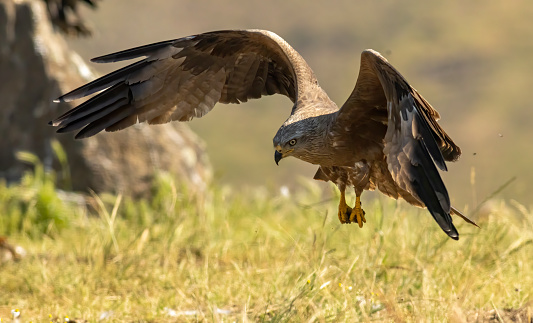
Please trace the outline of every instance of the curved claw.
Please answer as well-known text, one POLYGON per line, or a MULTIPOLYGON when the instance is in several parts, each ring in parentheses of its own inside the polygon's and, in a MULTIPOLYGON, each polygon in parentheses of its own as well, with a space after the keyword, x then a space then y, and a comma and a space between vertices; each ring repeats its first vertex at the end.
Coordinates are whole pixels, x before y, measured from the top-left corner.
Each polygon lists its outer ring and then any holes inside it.
POLYGON ((357 208, 358 207, 354 208, 352 213, 350 217, 350 222, 357 222, 360 228, 364 227, 363 226, 363 223, 366 223, 365 212, 361 207, 357 208))
POLYGON ((352 222, 357 222, 360 228, 364 227, 363 226, 363 223, 366 223, 365 212, 362 208, 361 206, 360 197, 356 195, 356 203, 350 215, 350 217, 349 221, 352 222))
POLYGON ((345 203, 344 207, 343 205, 339 205, 339 210, 338 215, 339 219, 342 224, 351 223, 351 219, 350 221, 351 216, 353 213, 353 209, 347 205, 345 203))
POLYGON ((360 197, 356 195, 356 203, 354 208, 349 207, 346 203, 344 191, 341 189, 341 198, 340 198, 338 214, 339 220, 342 224, 353 223, 357 222, 360 228, 362 228, 364 223, 366 223, 365 212, 361 206, 360 197))

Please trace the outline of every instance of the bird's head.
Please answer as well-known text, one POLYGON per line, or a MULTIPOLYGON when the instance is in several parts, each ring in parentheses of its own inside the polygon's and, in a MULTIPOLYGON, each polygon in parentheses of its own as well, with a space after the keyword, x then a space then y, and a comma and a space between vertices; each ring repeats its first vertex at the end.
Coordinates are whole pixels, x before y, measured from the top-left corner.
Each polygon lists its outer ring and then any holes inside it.
POLYGON ((313 127, 310 127, 309 122, 305 120, 299 120, 301 121, 290 123, 286 123, 280 127, 273 140, 275 152, 274 158, 277 165, 281 159, 291 156, 304 160, 310 155, 310 142, 313 136, 313 127))

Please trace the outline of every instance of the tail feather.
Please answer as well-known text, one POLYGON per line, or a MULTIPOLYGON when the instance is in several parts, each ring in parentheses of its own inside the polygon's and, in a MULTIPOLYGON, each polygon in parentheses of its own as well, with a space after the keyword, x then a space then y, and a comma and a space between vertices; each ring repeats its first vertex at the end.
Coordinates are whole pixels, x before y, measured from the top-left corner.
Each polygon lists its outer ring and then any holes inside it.
POLYGON ((471 219, 466 216, 459 211, 454 207, 452 205, 451 210, 451 214, 456 215, 462 218, 462 219, 468 223, 473 225, 479 228, 480 228, 478 224, 471 219))
POLYGON ((459 234, 452 221, 449 211, 444 210, 437 196, 437 191, 435 191, 429 179, 425 176, 424 171, 420 166, 415 166, 419 171, 419 175, 417 176, 418 182, 413 183, 419 197, 424 203, 435 220, 444 232, 450 237, 455 240, 458 240, 459 234))

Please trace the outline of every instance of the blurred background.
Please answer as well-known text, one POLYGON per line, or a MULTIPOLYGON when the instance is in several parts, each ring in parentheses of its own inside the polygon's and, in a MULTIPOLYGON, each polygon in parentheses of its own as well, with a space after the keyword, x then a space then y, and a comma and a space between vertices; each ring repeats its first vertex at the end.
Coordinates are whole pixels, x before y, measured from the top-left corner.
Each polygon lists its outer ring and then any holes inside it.
MULTIPOLYGON (((136 46, 213 30, 259 28, 276 32, 301 53, 315 72, 321 85, 337 104, 341 105, 354 87, 358 71, 361 51, 369 47, 380 51, 440 113, 442 126, 462 149, 463 154, 459 161, 449 165, 449 172, 443 175, 454 204, 462 209, 466 204, 473 208, 512 178, 517 179, 498 195, 528 204, 531 200, 532 162, 533 112, 530 99, 533 64, 533 7, 523 2, 503 2, 494 0, 466 2, 462 1, 433 2, 411 1, 338 1, 334 3, 323 1, 173 1, 109 0, 98 2, 98 10, 79 8, 94 34, 88 38, 68 38, 69 43, 93 69, 102 74, 120 68, 121 64, 95 64, 87 62, 92 57, 136 46)), ((316 167, 290 158, 276 166, 273 159, 272 139, 279 126, 290 114, 291 103, 286 97, 276 96, 237 105, 217 105, 213 111, 201 119, 194 119, 189 125, 205 142, 217 182, 245 188, 249 186, 297 187, 300 176, 308 178, 314 175, 316 167)))

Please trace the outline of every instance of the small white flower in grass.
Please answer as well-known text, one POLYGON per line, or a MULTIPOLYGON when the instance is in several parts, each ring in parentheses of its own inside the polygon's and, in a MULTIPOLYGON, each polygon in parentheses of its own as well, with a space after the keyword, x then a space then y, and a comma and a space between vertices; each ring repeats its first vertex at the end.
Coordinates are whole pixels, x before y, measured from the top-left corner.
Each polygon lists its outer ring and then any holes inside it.
POLYGON ((359 304, 364 306, 366 304, 366 300, 365 299, 362 295, 359 295, 355 297, 356 302, 359 303, 359 304))
POLYGON ((15 252, 18 256, 18 257, 22 258, 26 256, 27 252, 26 251, 23 247, 19 246, 15 246, 15 252))
POLYGON ((65 316, 65 322, 69 322, 70 321, 68 317, 69 316, 65 316))
POLYGON ((162 310, 169 316, 174 317, 178 316, 178 313, 174 310, 166 307, 162 310))
POLYGON ((386 307, 383 304, 379 303, 377 304, 373 304, 371 307, 371 311, 372 313, 380 311, 384 309, 386 307))
POLYGON ((113 316, 114 312, 112 311, 105 311, 100 314, 99 319, 100 321, 108 319, 113 316))
POLYGON ((11 311, 13 318, 14 319, 15 319, 19 318, 21 314, 19 309, 15 309, 11 310, 11 311))
POLYGON ((290 191, 288 187, 286 186, 281 186, 280 188, 280 192, 281 196, 285 198, 289 198, 290 196, 290 191))
POLYGON ((200 312, 196 310, 188 310, 178 311, 165 307, 163 310, 165 314, 172 317, 182 316, 192 316, 200 314, 200 312))
POLYGON ((345 286, 341 283, 337 284, 342 288, 349 291, 352 291, 353 287, 351 286, 345 286))
POLYGON ((232 313, 232 311, 231 310, 216 308, 216 313, 219 314, 228 315, 232 313))
POLYGON ((321 285, 319 289, 322 289, 328 286, 331 282, 332 281, 329 281, 321 285))

